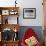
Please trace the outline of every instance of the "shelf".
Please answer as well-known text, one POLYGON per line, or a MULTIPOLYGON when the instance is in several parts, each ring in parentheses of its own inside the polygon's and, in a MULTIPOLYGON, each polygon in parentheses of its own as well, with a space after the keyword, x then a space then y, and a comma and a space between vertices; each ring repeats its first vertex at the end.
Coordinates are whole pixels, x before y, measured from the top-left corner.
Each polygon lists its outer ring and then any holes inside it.
POLYGON ((10 42, 2 42, 3 46, 18 46, 18 41, 14 41, 16 42, 12 41, 10 42))
POLYGON ((2 41, 5 43, 14 43, 12 42, 16 43, 14 42, 19 42, 19 40, 14 40, 16 41, 9 40, 11 41, 2 41))
POLYGON ((4 41, 6 42, 2 41, 0 42, 0 46, 18 46, 19 41, 4 41))
POLYGON ((20 7, 0 7, 1 10, 3 10, 6 9, 4 10, 9 9, 18 9, 20 7))
POLYGON ((3 15, 18 15, 18 11, 19 7, 0 7, 0 14, 3 15))
POLYGON ((0 22, 2 23, 0 24, 0 32, 2 33, 0 34, 1 36, 0 37, 2 38, 0 39, 1 41, 0 41, 0 46, 18 46, 18 42, 20 41, 17 39, 18 38, 18 32, 20 28, 20 26, 19 26, 19 22, 18 22, 19 14, 18 14, 18 9, 19 9, 19 7, 0 7, 0 22), (6 40, 4 39, 3 38, 5 38, 6 36, 5 35, 7 34, 7 37, 6 40), (10 39, 10 40, 7 41, 7 39, 10 39), (4 33, 7 33, 4 35, 4 33), (10 29, 9 31, 8 29, 10 29), (12 35, 14 36, 12 37, 12 35), (16 40, 14 41, 14 39, 16 40), (13 21, 14 21, 14 24, 13 21), (10 17, 11 17, 11 18, 10 17), (6 32, 5 31, 6 31, 6 32), (10 32, 11 31, 11 32, 10 32), (12 31, 13 31, 13 32, 12 31), (8 32, 8 33, 7 32, 8 32), (10 32, 10 33, 9 32, 10 32), (12 32, 12 33, 11 32, 12 32), (11 34, 10 34, 11 33, 11 34), (4 37, 3 37, 4 36, 4 37), (16 37, 15 36, 16 36, 16 37), (11 38, 11 39, 10 38, 11 38))
POLYGON ((0 24, 1 30, 0 28, 1 31, 6 28, 12 29, 14 31, 15 28, 18 32, 20 28, 19 24, 0 24))
POLYGON ((12 24, 13 20, 16 20, 14 21, 15 23, 13 23, 13 24, 18 24, 18 17, 20 16, 18 15, 18 9, 19 9, 19 7, 0 7, 1 24, 6 24, 7 23, 7 24, 12 24), (11 18, 9 19, 9 17, 13 17, 14 16, 14 19, 13 20, 11 18), (9 23, 11 21, 11 23, 9 23), (15 19, 16 18, 16 19, 15 19), (10 21, 9 20, 10 20, 10 21), (11 20, 12 20, 12 21, 11 20))

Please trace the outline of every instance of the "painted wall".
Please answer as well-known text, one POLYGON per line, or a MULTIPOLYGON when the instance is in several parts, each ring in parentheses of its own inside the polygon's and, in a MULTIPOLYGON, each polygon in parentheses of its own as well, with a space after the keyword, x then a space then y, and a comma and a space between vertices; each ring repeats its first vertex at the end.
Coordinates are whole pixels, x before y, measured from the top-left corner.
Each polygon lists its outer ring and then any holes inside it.
MULTIPOLYGON (((19 16, 20 14, 19 20, 19 24, 22 26, 43 26, 43 9, 42 2, 44 1, 40 0, 17 0, 17 4, 18 2, 17 6, 19 6, 19 16), (23 19, 23 8, 36 8, 36 19, 23 19)), ((11 6, 15 6, 15 5, 14 1, 16 0, 8 0, 10 1, 6 0, 0 0, 0 6, 4 7, 5 5, 5 7, 9 6, 7 7, 11 6)), ((12 18, 12 17, 11 16, 11 18, 12 18)), ((9 20, 10 20, 10 19, 9 18, 9 20)))
POLYGON ((23 6, 19 9, 21 10, 20 15, 20 22, 22 26, 26 26, 24 25, 29 26, 42 26, 43 24, 43 12, 42 8, 43 8, 42 4, 42 0, 26 0, 22 2, 21 1, 21 6, 23 6), (23 16, 23 8, 36 8, 36 19, 23 19, 22 14, 23 16))
MULTIPOLYGON (((17 4, 18 2, 17 6, 19 6, 19 13, 20 17, 19 18, 19 22, 20 26, 37 26, 35 27, 30 27, 35 29, 33 30, 37 31, 36 32, 41 42, 42 42, 43 38, 42 40, 43 36, 43 32, 42 27, 40 28, 39 26, 43 26, 44 22, 43 24, 44 17, 43 19, 44 15, 43 17, 43 9, 42 2, 44 1, 40 0, 17 0, 17 4), (23 8, 36 8, 36 19, 23 19, 23 8)), ((4 7, 5 6, 6 7, 15 6, 15 5, 14 1, 16 0, 0 0, 0 7, 4 7)), ((21 27, 20 36, 21 34, 22 33, 23 36, 23 33, 22 32, 24 32, 26 28, 27 30, 27 27, 21 27), (23 30, 24 28, 24 31, 23 30)), ((15 23, 16 22, 12 21, 11 20, 12 17, 8 17, 9 19, 9 24, 10 22, 10 21, 15 23)), ((13 17, 13 20, 15 20, 15 17, 13 17)), ((21 36, 20 39, 22 38, 21 36)))

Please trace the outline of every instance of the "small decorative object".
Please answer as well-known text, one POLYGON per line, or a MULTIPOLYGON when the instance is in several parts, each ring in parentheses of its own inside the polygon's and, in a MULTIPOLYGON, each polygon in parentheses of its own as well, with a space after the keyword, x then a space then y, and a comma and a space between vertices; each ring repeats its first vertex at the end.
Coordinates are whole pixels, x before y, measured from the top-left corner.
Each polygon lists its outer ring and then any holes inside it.
POLYGON ((16 15, 17 13, 17 11, 15 10, 10 10, 9 14, 12 15, 16 15))
POLYGON ((14 32, 17 32, 16 28, 15 30, 14 28, 14 32))
POLYGON ((2 10, 2 15, 9 15, 9 10, 2 10))
POLYGON ((12 30, 8 28, 5 28, 2 33, 2 40, 7 41, 12 39, 12 30))
POLYGON ((8 19, 9 18, 5 19, 5 24, 8 24, 8 19))
POLYGON ((18 0, 15 0, 15 8, 17 3, 16 1, 18 0))
POLYGON ((24 8, 23 11, 23 18, 26 19, 35 19, 36 17, 36 8, 24 8))
POLYGON ((14 32, 13 37, 13 41, 18 40, 18 32, 14 32))

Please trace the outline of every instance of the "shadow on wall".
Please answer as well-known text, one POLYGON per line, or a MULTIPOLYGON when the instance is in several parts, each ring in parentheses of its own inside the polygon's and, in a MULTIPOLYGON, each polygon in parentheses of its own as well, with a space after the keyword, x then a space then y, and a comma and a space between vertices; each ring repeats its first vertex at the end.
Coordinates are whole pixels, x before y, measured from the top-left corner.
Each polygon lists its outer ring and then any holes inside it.
POLYGON ((43 43, 43 33, 42 26, 21 26, 20 29, 19 33, 19 37, 20 43, 22 39, 25 32, 28 28, 31 28, 35 31, 40 42, 43 43))

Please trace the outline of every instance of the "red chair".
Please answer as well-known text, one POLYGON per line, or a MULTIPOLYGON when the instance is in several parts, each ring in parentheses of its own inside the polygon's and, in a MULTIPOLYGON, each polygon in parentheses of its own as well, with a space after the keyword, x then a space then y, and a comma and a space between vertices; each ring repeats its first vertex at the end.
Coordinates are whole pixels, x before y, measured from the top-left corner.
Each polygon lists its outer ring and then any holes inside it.
MULTIPOLYGON (((22 39, 21 46, 27 46, 25 42, 25 40, 33 36, 37 39, 37 35, 36 34, 32 29, 33 28, 31 28, 27 29, 27 31, 25 33, 23 38, 22 39)), ((40 42, 37 40, 38 41, 36 45, 34 46, 41 46, 40 42)))

